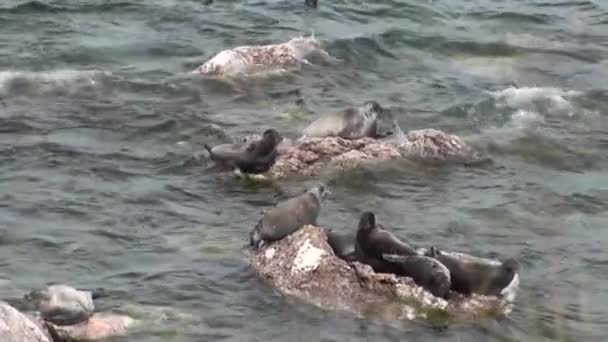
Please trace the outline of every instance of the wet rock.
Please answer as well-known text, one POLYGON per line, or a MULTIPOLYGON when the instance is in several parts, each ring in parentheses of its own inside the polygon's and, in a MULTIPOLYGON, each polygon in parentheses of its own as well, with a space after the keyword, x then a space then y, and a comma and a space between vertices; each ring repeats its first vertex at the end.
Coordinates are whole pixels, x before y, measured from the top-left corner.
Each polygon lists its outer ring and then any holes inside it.
POLYGON ((105 339, 117 336, 125 336, 128 332, 128 328, 135 322, 131 317, 115 314, 93 314, 87 321, 71 325, 58 325, 48 322, 44 322, 47 328, 53 338, 53 342, 66 342, 93 341, 105 339))
POLYGON ((95 308, 91 293, 86 291, 80 291, 66 285, 52 285, 44 289, 31 291, 25 300, 29 300, 45 321, 60 325, 67 325, 76 324, 87 320, 92 315, 95 308))
POLYGON ((297 69, 306 64, 310 64, 308 58, 316 56, 325 57, 329 57, 328 53, 321 49, 320 42, 313 37, 300 37, 292 39, 285 43, 265 45, 249 46, 242 46, 224 50, 218 53, 202 65, 195 69, 192 73, 215 77, 259 74, 277 72, 286 72, 293 69, 297 69))
POLYGON ((258 276, 266 283, 281 293, 329 310, 345 310, 361 316, 371 316, 394 320, 437 317, 446 317, 457 320, 466 320, 490 315, 503 314, 509 311, 511 302, 497 297, 475 295, 468 297, 455 293, 450 293, 449 300, 438 298, 416 285, 412 279, 391 274, 375 273, 371 267, 357 262, 349 263, 337 257, 327 242, 327 236, 320 228, 308 225, 278 241, 251 252, 251 264, 258 276))
POLYGON ((423 129, 409 132, 402 140, 365 138, 353 140, 348 140, 336 137, 316 138, 303 137, 290 147, 285 149, 267 174, 271 178, 282 178, 292 174, 311 176, 328 169, 347 170, 372 162, 374 163, 405 158, 437 162, 450 162, 473 163, 482 160, 471 147, 460 138, 434 129, 423 129))
POLYGON ((5 302, 0 302, 0 341, 5 342, 53 342, 48 333, 40 324, 30 317, 23 314, 5 302))

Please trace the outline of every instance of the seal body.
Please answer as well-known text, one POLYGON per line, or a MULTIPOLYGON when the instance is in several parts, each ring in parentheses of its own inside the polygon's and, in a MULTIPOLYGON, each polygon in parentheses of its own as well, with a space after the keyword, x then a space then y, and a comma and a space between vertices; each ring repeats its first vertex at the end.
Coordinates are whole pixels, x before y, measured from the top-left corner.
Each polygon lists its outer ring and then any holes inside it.
POLYGON ((290 39, 287 43, 252 46, 242 46, 222 51, 218 53, 202 65, 196 69, 191 73, 201 74, 209 76, 226 76, 247 75, 271 71, 286 71, 292 68, 296 68, 304 64, 310 64, 308 58, 315 56, 330 57, 320 46, 320 42, 313 37, 298 37, 290 39))
POLYGON ((442 251, 434 247, 432 247, 424 254, 437 260, 446 266, 450 271, 452 283, 451 290, 468 295, 473 294, 500 296, 507 287, 514 281, 519 265, 514 259, 508 259, 501 263, 465 255, 460 253, 453 253, 442 251))
POLYGON ((416 255, 416 251, 408 244, 398 238, 389 231, 385 230, 381 225, 376 224, 376 218, 374 213, 368 211, 361 215, 355 241, 355 252, 357 260, 371 266, 375 272, 386 273, 396 273, 398 270, 393 263, 387 262, 383 257, 384 254, 408 255, 416 255))
POLYGON ((323 114, 303 130, 303 135, 310 137, 338 137, 346 139, 359 139, 365 137, 379 137, 377 130, 377 124, 378 116, 386 111, 376 101, 369 101, 359 108, 351 108, 341 111, 323 114))
POLYGON ((413 279, 415 283, 437 297, 447 299, 451 286, 451 276, 448 268, 437 260, 426 256, 412 255, 408 256, 396 255, 389 255, 385 254, 381 257, 386 261, 394 265, 395 274, 401 276, 405 276, 413 279))
POLYGON ((53 285, 41 290, 35 290, 26 295, 26 300, 30 301, 45 320, 58 325, 70 325, 80 323, 90 318, 93 314, 95 308, 91 292, 78 290, 66 285, 53 285))
POLYGON ((255 248, 260 247, 262 243, 266 243, 279 240, 295 231, 301 227, 309 224, 316 225, 322 202, 328 194, 327 185, 321 184, 310 189, 304 193, 280 203, 266 212, 250 233, 250 245, 255 248))
POLYGON ((348 262, 356 261, 355 246, 355 236, 348 234, 341 234, 331 231, 326 230, 327 240, 335 255, 344 260, 348 262))
POLYGON ((212 148, 207 145, 204 145, 210 156, 213 161, 222 166, 237 169, 244 173, 250 173, 254 174, 263 173, 269 170, 275 162, 279 154, 277 147, 282 139, 279 133, 273 129, 269 129, 264 132, 261 139, 257 140, 232 144, 224 144, 216 146, 212 148))

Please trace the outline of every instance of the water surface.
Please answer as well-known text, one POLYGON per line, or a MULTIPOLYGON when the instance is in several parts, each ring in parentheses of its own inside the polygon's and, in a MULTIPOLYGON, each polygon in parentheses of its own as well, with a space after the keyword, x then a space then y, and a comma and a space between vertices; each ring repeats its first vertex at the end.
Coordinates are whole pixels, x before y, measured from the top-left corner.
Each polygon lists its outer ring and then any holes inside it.
POLYGON ((322 1, 317 11, 307 9, 298 1, 218 1, 207 7, 200 1, 155 0, 141 1, 69 0, 43 1, 4 0, 0 10, 0 298, 13 298, 53 280, 88 288, 105 287, 112 294, 98 303, 101 310, 118 310, 153 322, 122 341, 289 341, 293 340, 358 341, 368 340, 603 341, 608 327, 608 233, 608 101, 608 5, 602 1, 489 1, 442 0, 432 1, 322 1), (357 105, 370 98, 394 109, 404 130, 433 127, 459 135, 491 155, 496 164, 480 168, 428 166, 402 162, 384 169, 366 169, 349 173, 326 204, 320 222, 339 231, 352 231, 362 210, 375 210, 381 223, 417 245, 433 244, 486 257, 516 257, 522 264, 520 293, 514 311, 507 317, 437 328, 420 322, 380 323, 285 300, 256 279, 244 259, 247 234, 263 210, 315 181, 283 181, 270 186, 254 186, 208 170, 209 162, 192 157, 201 153, 201 142, 214 143, 272 126, 293 137, 319 112, 357 105), (342 61, 336 66, 318 66, 288 78, 228 84, 194 78, 187 73, 222 49, 239 45, 281 42, 313 31, 328 52, 342 61))

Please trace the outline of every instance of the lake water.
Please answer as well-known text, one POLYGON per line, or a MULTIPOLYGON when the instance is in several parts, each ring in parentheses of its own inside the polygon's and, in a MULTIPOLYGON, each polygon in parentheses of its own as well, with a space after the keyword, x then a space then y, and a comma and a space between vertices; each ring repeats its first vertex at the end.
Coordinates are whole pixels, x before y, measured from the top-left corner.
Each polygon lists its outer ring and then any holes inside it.
POLYGON ((318 11, 305 8, 302 1, 218 1, 206 7, 201 0, 69 0, 41 1, 3 0, 0 5, 0 298, 13 298, 49 282, 63 282, 84 288, 104 287, 111 295, 98 301, 99 310, 125 312, 152 322, 120 341, 437 341, 604 341, 608 327, 608 2, 601 0, 550 0, 320 1, 318 11), (370 98, 392 108, 404 130, 435 128, 459 135, 490 155, 496 163, 488 167, 430 166, 405 163, 353 172, 342 181, 321 213, 320 223, 337 231, 353 231, 361 211, 375 210, 381 223, 417 245, 432 244, 485 257, 515 257, 521 262, 521 287, 514 311, 509 316, 437 328, 421 322, 378 322, 287 300, 260 282, 246 264, 246 237, 262 210, 310 185, 315 179, 282 181, 270 186, 256 186, 208 170, 210 163, 201 154, 201 142, 212 143, 273 127, 293 137, 320 112, 357 106, 370 98), (329 53, 341 60, 336 66, 318 66, 292 77, 228 84, 208 81, 186 74, 222 49, 248 44, 278 43, 312 31, 329 53))

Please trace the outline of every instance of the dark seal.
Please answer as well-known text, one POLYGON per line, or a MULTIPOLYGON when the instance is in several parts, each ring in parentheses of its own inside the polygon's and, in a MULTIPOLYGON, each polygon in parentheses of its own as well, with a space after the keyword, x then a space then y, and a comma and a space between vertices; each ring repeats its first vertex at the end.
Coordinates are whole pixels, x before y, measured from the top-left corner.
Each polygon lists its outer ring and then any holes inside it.
POLYGON ((348 262, 356 261, 355 246, 355 237, 351 234, 342 234, 334 232, 330 230, 325 230, 325 235, 326 233, 328 243, 336 256, 348 262))
POLYGON ((213 161, 222 166, 239 170, 244 173, 255 174, 263 173, 269 170, 275 162, 279 154, 277 148, 278 144, 283 140, 281 136, 275 129, 268 129, 263 134, 261 139, 244 143, 228 144, 219 145, 212 148, 205 144, 204 146, 213 161))
POLYGON ((424 255, 434 258, 446 266, 450 270, 451 278, 451 290, 467 295, 475 294, 501 296, 503 290, 511 284, 519 268, 519 263, 515 260, 510 258, 502 262, 494 262, 458 253, 443 252, 435 247, 431 247, 424 255))
POLYGON ((383 258, 383 254, 410 255, 416 255, 416 251, 409 245, 398 238, 389 231, 385 230, 381 225, 376 224, 376 218, 374 213, 367 211, 361 215, 355 240, 355 252, 357 260, 371 266, 375 272, 388 273, 396 273, 394 264, 386 262, 383 258))
POLYGON ((388 262, 394 265, 393 269, 396 275, 408 277, 414 280, 415 283, 437 297, 447 299, 451 286, 451 279, 450 272, 447 267, 437 260, 426 256, 412 255, 414 256, 392 255, 383 254, 383 259, 388 262))

